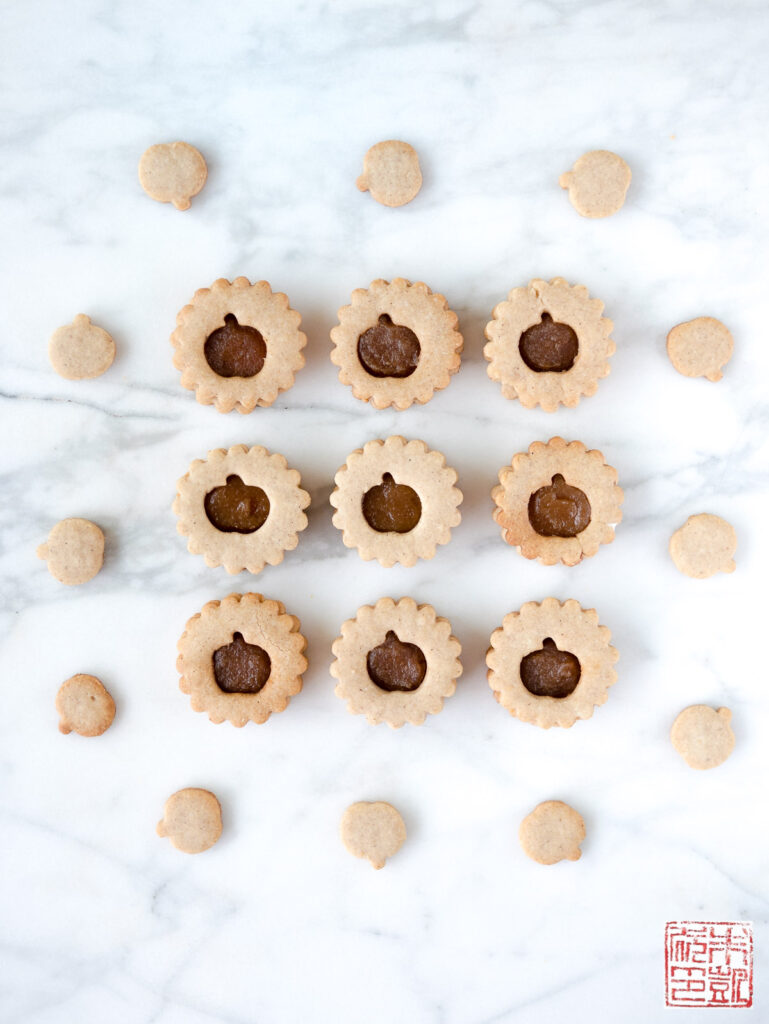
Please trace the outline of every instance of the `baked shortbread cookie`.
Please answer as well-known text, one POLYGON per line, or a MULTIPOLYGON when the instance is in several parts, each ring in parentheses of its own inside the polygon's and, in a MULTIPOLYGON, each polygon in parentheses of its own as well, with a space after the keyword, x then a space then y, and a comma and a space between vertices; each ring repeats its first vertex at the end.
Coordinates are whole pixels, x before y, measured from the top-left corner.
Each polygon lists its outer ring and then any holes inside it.
POLYGON ((690 577, 698 579, 708 578, 717 573, 732 573, 735 569, 734 555, 737 547, 737 538, 735 530, 727 521, 716 515, 703 513, 690 516, 687 520, 672 536, 669 543, 669 551, 672 559, 679 571, 690 577))
POLYGON ((289 468, 283 455, 270 453, 261 446, 236 445, 228 449, 213 449, 204 460, 195 460, 188 471, 178 482, 173 508, 178 518, 177 531, 188 538, 188 551, 203 555, 207 565, 214 567, 222 565, 232 574, 245 570, 257 575, 266 564, 278 565, 286 552, 297 547, 299 533, 305 529, 308 521, 304 511, 310 503, 310 495, 300 487, 301 479, 299 472, 289 468))
POLYGON ((222 830, 221 806, 213 793, 199 788, 186 788, 176 792, 166 801, 163 817, 156 827, 157 836, 169 838, 176 849, 191 854, 203 852, 213 846, 221 836, 222 830))
POLYGON ((722 707, 717 710, 705 705, 693 705, 683 710, 676 718, 671 729, 670 738, 674 747, 690 767, 700 770, 704 770, 716 767, 723 763, 732 753, 735 743, 735 736, 730 725, 732 714, 728 708, 722 707))
POLYGON ((667 350, 671 363, 678 372, 689 378, 704 377, 713 383, 723 378, 723 368, 729 361, 733 353, 734 343, 733 336, 727 327, 717 319, 709 317, 700 317, 676 326, 667 334, 667 350))
POLYGON ((452 528, 459 524, 462 493, 456 486, 457 474, 447 463, 442 453, 429 449, 423 441, 411 440, 395 435, 383 440, 372 440, 350 454, 335 476, 336 486, 329 499, 334 508, 333 523, 341 531, 344 545, 356 548, 363 560, 375 559, 388 568, 398 563, 412 567, 418 558, 431 559, 438 545, 449 543, 452 528))
POLYGON ((608 628, 599 624, 597 611, 585 610, 573 599, 562 603, 551 597, 541 603, 529 602, 505 617, 502 626, 492 634, 486 658, 489 684, 497 701, 515 717, 546 729, 555 726, 570 728, 577 720, 591 718, 595 708, 607 701, 610 687, 618 680, 614 666, 620 655, 610 643, 611 634, 608 628))
POLYGON ((583 817, 565 802, 552 800, 541 803, 522 821, 519 831, 519 839, 523 850, 530 858, 543 865, 551 865, 565 859, 575 861, 581 857, 580 843, 585 839, 586 832, 583 817))
POLYGON ((50 573, 58 580, 66 585, 77 585, 87 582, 98 574, 103 565, 105 539, 102 530, 95 524, 88 520, 80 518, 68 518, 57 523, 50 532, 47 541, 39 545, 36 552, 39 558, 46 561, 50 573))
POLYGON ((189 620, 178 644, 177 668, 180 674, 180 690, 191 697, 192 710, 207 713, 211 721, 218 724, 226 720, 239 728, 248 722, 264 723, 272 713, 284 711, 291 698, 302 690, 302 675, 308 665, 303 653, 307 645, 297 618, 286 613, 283 604, 254 593, 228 595, 223 601, 211 601, 189 620))
POLYGON ((92 675, 84 674, 76 674, 64 682, 59 689, 55 702, 56 709, 60 717, 59 731, 66 735, 73 732, 86 737, 93 737, 103 734, 112 724, 115 714, 115 702, 100 680, 92 675))
POLYGON ((62 377, 69 380, 93 379, 103 374, 113 363, 116 352, 115 342, 107 331, 91 322, 90 317, 79 313, 70 324, 58 328, 51 336, 48 349, 49 359, 54 370, 62 377))
POLYGON ((582 397, 595 394, 600 380, 610 373, 609 357, 615 352, 615 345, 610 336, 614 322, 602 316, 604 305, 600 300, 590 297, 586 287, 569 285, 563 278, 555 278, 549 282, 536 278, 524 287, 514 288, 505 300, 497 305, 484 331, 488 341, 484 348, 488 376, 500 383, 504 397, 519 400, 527 409, 539 405, 547 412, 555 412, 560 405, 575 407, 582 397))
POLYGON ((417 153, 410 144, 396 140, 386 140, 371 147, 364 156, 364 168, 356 183, 359 191, 368 191, 377 202, 388 207, 398 207, 409 203, 418 193, 422 184, 422 177, 417 153))
POLYGON ((562 563, 570 566, 596 554, 600 546, 613 541, 615 527, 622 519, 623 491, 617 485, 617 471, 606 463, 600 450, 589 450, 580 441, 566 442, 563 438, 555 437, 546 443, 533 442, 527 452, 514 455, 511 465, 499 471, 500 484, 491 491, 495 506, 493 518, 502 529, 504 539, 526 558, 537 559, 544 564, 562 563))
POLYGON ((216 280, 211 287, 198 290, 190 303, 179 312, 176 327, 170 339, 174 349, 174 365, 182 373, 181 384, 194 392, 199 403, 216 406, 219 412, 252 412, 256 406, 270 406, 279 394, 293 386, 296 372, 306 364, 302 351, 307 342, 306 335, 298 329, 302 316, 290 307, 286 294, 273 292, 265 280, 252 284, 246 277, 238 277, 231 283, 225 279, 216 280))
POLYGON ((330 360, 339 367, 339 380, 350 387, 355 397, 382 409, 392 406, 401 411, 416 403, 426 403, 436 391, 445 388, 459 368, 463 339, 457 328, 458 318, 449 308, 445 297, 432 291, 422 281, 414 284, 402 278, 391 281, 376 280, 366 289, 356 289, 352 294, 351 304, 338 310, 339 324, 330 331, 334 345, 330 360))
POLYGON ((190 206, 190 200, 201 191, 207 178, 207 165, 201 153, 193 146, 184 142, 155 144, 144 152, 139 162, 139 177, 140 183, 146 194, 158 202, 171 203, 179 210, 187 210, 190 206))
POLYGON ((630 168, 626 162, 616 154, 606 150, 597 150, 586 153, 578 159, 571 170, 562 174, 559 179, 560 186, 568 190, 570 202, 581 216, 589 218, 603 218, 618 212, 624 204, 632 176, 630 168))
POLYGON ((379 801, 375 802, 357 802, 348 807, 341 820, 340 832, 343 843, 349 852, 360 858, 366 858, 377 871, 383 868, 388 858, 396 854, 406 840, 406 832, 405 825, 399 812, 389 803, 379 801))
POLYGON ((459 659, 461 644, 451 632, 451 624, 428 604, 418 605, 412 598, 402 598, 396 603, 392 598, 382 598, 373 606, 362 606, 355 618, 346 621, 331 648, 336 660, 330 666, 330 674, 337 679, 336 694, 345 701, 351 713, 364 715, 371 724, 386 723, 395 729, 407 724, 422 725, 427 715, 441 712, 444 700, 455 692, 457 679, 463 670, 459 659))

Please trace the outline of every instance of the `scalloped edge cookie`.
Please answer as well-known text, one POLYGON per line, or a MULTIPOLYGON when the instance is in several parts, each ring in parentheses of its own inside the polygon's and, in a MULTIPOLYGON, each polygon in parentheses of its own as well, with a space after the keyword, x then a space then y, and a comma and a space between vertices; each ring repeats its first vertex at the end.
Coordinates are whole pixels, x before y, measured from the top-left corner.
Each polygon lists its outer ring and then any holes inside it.
POLYGON ((443 295, 432 292, 424 282, 412 283, 402 277, 391 282, 381 279, 373 281, 368 289, 357 289, 352 293, 351 304, 338 309, 339 324, 329 332, 334 346, 330 356, 332 363, 339 367, 339 380, 351 388, 354 396, 362 401, 369 401, 377 410, 392 406, 402 411, 416 402, 422 404, 430 400, 435 392, 448 386, 451 376, 459 370, 464 340, 457 327, 458 319, 443 295), (358 359, 358 342, 361 335, 375 324, 381 314, 388 314, 395 324, 407 327, 415 333, 420 343, 420 357, 415 371, 406 378, 378 378, 368 373, 358 359))
POLYGON ((510 464, 499 471, 500 484, 492 489, 491 496, 495 503, 493 518, 502 529, 503 538, 526 558, 539 560, 542 564, 551 565, 559 561, 568 566, 577 565, 583 558, 595 555, 601 545, 614 540, 614 528, 622 519, 621 505, 624 497, 622 489, 617 486, 617 470, 605 463, 603 454, 597 449, 590 450, 580 441, 566 442, 562 437, 553 437, 547 442, 533 442, 526 453, 517 453, 510 464), (587 527, 574 538, 548 537, 538 534, 531 525, 528 514, 528 505, 531 495, 540 488, 549 485, 555 474, 562 474, 569 485, 581 489, 591 504, 591 520, 587 527))
POLYGON ((527 602, 520 609, 505 616, 502 626, 492 633, 486 657, 488 682, 496 700, 514 716, 523 721, 547 729, 553 726, 569 728, 577 721, 592 718, 594 708, 607 702, 610 687, 618 680, 614 665, 620 656, 610 643, 611 631, 600 624, 595 609, 583 609, 576 600, 570 599, 562 603, 551 597, 541 603, 527 602), (561 698, 533 695, 523 684, 520 673, 521 660, 528 654, 541 648, 543 639, 551 637, 559 649, 571 652, 580 662, 581 674, 577 686, 569 696, 561 698))
POLYGON ((213 723, 220 724, 226 720, 237 727, 243 727, 248 721, 262 724, 274 713, 285 710, 291 698, 300 692, 303 684, 302 675, 307 670, 307 661, 303 654, 307 644, 305 637, 299 632, 301 624, 298 618, 287 613, 282 602, 267 599, 258 593, 230 594, 221 601, 209 601, 200 611, 189 619, 178 643, 177 669, 180 674, 179 686, 182 692, 190 696, 192 709, 197 712, 206 712, 213 723), (271 669, 267 684, 257 693, 225 693, 216 684, 213 667, 213 656, 215 651, 231 642, 235 632, 240 632, 247 643, 260 646, 270 657, 271 669))
POLYGON ((201 554, 209 567, 223 566, 230 575, 245 570, 257 575, 267 564, 276 565, 283 561, 285 552, 296 548, 300 533, 307 527, 308 521, 304 511, 310 504, 310 495, 300 487, 301 477, 297 470, 289 468, 285 458, 260 446, 249 447, 241 444, 227 449, 214 449, 209 451, 206 459, 193 461, 187 473, 177 482, 177 494, 172 507, 178 518, 177 531, 188 538, 187 548, 192 554, 201 554), (224 485, 229 475, 237 475, 248 485, 261 487, 270 501, 270 512, 264 524, 252 534, 224 533, 215 527, 206 514, 204 503, 206 495, 216 487, 224 485))
POLYGON ((214 405, 219 412, 228 413, 234 409, 241 413, 250 413, 256 406, 269 407, 281 392, 288 390, 294 384, 295 373, 306 364, 302 349, 307 345, 307 336, 298 329, 302 316, 290 307, 288 297, 283 292, 273 292, 267 281, 252 283, 242 275, 231 282, 221 277, 208 288, 198 289, 191 302, 177 314, 177 326, 170 338, 174 351, 173 365, 181 372, 181 385, 194 393, 199 404, 214 405), (223 377, 213 371, 205 358, 205 343, 209 336, 224 324, 225 315, 233 313, 242 325, 250 326, 261 332, 267 352, 261 370, 251 378, 223 377))
POLYGON ((452 633, 449 621, 437 615, 433 607, 427 604, 418 605, 412 598, 405 597, 396 602, 391 598, 382 598, 374 606, 365 605, 358 609, 355 618, 344 622, 332 648, 335 659, 328 671, 338 682, 335 688, 336 695, 347 702, 348 711, 352 714, 363 714, 370 724, 386 723, 396 730, 405 724, 422 725, 428 714, 436 714, 442 710, 444 700, 455 692, 457 680, 462 673, 462 666, 459 660, 461 645, 452 633), (382 643, 390 630, 394 631, 401 642, 416 644, 422 651, 428 667, 420 687, 411 692, 387 692, 373 682, 367 670, 367 655, 373 648, 382 643))
POLYGON ((500 383, 503 396, 508 399, 518 399, 525 408, 533 408, 539 404, 546 412, 553 412, 561 405, 575 407, 583 396, 591 396, 596 392, 600 380, 610 373, 609 358, 617 348, 610 336, 614 326, 612 321, 601 316, 605 306, 599 299, 591 298, 585 285, 569 285, 564 278, 558 277, 548 282, 542 279, 534 279, 526 286, 512 289, 506 299, 495 306, 491 320, 485 327, 486 344, 482 352, 488 362, 487 373, 490 378, 500 383), (529 328, 540 322, 544 312, 549 313, 554 321, 567 324, 577 334, 579 349, 571 370, 538 372, 530 368, 522 358, 519 347, 521 335, 529 328))
POLYGON ((445 456, 437 450, 432 450, 421 440, 407 440, 398 434, 384 439, 374 439, 352 452, 334 477, 336 486, 328 499, 336 511, 332 518, 333 525, 342 532, 343 543, 348 547, 355 547, 363 560, 377 559, 382 566, 392 567, 396 562, 408 567, 414 565, 418 558, 429 559, 435 555, 436 547, 449 542, 452 528, 461 522, 459 507, 463 499, 462 491, 455 487, 458 473, 446 464, 445 456), (418 493, 422 507, 421 519, 409 533, 382 533, 374 530, 364 518, 361 505, 364 494, 371 488, 380 484, 385 473, 390 473, 398 484, 410 486, 418 493))

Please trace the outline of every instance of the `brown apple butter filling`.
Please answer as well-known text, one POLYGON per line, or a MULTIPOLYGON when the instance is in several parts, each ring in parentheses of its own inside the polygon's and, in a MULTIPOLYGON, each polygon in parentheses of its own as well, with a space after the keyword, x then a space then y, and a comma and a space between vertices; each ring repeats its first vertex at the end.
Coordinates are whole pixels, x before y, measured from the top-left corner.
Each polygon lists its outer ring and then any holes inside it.
POLYGON ((270 677, 271 661, 267 652, 257 645, 252 645, 245 641, 241 633, 235 632, 231 643, 217 649, 212 658, 215 681, 220 690, 226 693, 236 693, 251 694, 258 693, 265 685, 270 677))
POLYGON ((370 375, 379 378, 406 378, 416 370, 419 360, 421 349, 417 336, 410 328, 395 324, 388 314, 381 314, 378 319, 378 323, 359 336, 357 348, 358 358, 361 364, 370 375))
POLYGON ((204 508, 207 516, 212 525, 222 532, 247 534, 255 532, 265 523, 270 511, 270 504, 268 496, 260 487, 245 484, 238 475, 227 476, 226 484, 215 488, 206 494, 204 501, 204 508))
POLYGON ((426 676, 427 666, 425 657, 421 649, 415 644, 401 642, 393 630, 387 632, 385 640, 367 653, 367 669, 370 678, 379 688, 388 692, 412 692, 420 686, 426 676))
POLYGON ((567 697, 577 688, 581 675, 581 666, 577 657, 569 651, 559 650, 551 637, 544 638, 542 648, 526 655, 520 662, 520 677, 525 688, 535 696, 547 696, 560 699, 567 697))
POLYGON ((363 516, 372 529, 381 533, 393 532, 401 534, 411 531, 420 521, 422 508, 421 501, 416 491, 409 486, 396 483, 390 473, 384 473, 382 483, 371 488, 363 495, 361 507, 363 516))
POLYGON ((261 372, 267 353, 266 346, 262 333, 250 326, 239 324, 235 315, 228 312, 224 318, 224 326, 217 329, 208 336, 204 348, 204 354, 209 366, 217 375, 227 378, 235 377, 250 378, 261 372))
POLYGON ((564 372, 572 368, 577 356, 579 347, 577 334, 569 325, 554 321, 549 313, 543 311, 541 322, 532 326, 521 334, 519 342, 519 349, 522 359, 529 368, 536 372, 564 372))
POLYGON ((548 537, 573 538, 586 529, 591 520, 591 506, 586 494, 581 490, 568 484, 560 473, 552 477, 551 484, 541 487, 531 495, 528 505, 528 518, 533 529, 541 536, 548 537))

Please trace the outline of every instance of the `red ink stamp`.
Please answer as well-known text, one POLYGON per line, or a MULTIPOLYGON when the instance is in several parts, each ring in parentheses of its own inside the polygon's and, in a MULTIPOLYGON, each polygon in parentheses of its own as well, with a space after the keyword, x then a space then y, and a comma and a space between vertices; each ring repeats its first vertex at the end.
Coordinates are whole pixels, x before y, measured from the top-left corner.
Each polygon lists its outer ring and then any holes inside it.
POLYGON ((667 923, 665 934, 666 1005, 686 1007, 752 1007, 753 989, 753 940, 752 925, 748 922, 677 921, 667 923))

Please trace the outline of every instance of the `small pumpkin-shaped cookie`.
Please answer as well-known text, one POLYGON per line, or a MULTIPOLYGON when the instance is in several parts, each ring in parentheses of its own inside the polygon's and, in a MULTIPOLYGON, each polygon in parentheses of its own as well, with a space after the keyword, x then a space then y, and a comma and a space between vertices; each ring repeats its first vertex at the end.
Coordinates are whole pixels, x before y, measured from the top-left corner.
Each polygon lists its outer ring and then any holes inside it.
POLYGON ((139 177, 140 183, 146 194, 156 201, 163 203, 172 203, 177 210, 183 211, 189 209, 191 199, 201 191, 207 179, 207 165, 201 153, 193 146, 185 142, 179 142, 154 144, 144 152, 139 163, 139 177))
POLYGON ((723 376, 723 368, 732 357, 734 346, 734 339, 728 328, 717 319, 710 317, 699 317, 693 320, 676 325, 668 332, 666 345, 669 358, 675 369, 681 374, 689 378, 703 377, 712 382, 720 381, 723 376))
POLYGON ((563 860, 577 861, 581 856, 580 846, 586 835, 584 820, 576 810, 564 802, 550 800, 539 804, 522 822, 519 829, 519 840, 526 855, 538 863, 550 866, 563 860))
POLYGON ((707 770, 721 765, 731 754, 735 745, 735 736, 731 728, 732 711, 724 707, 716 709, 705 705, 693 705, 683 710, 677 717, 672 726, 670 736, 673 746, 690 767, 699 770, 707 770))
POLYGON ((38 557, 46 562, 51 575, 66 585, 79 585, 89 581, 99 573, 103 566, 105 543, 105 537, 100 527, 88 520, 75 517, 60 521, 51 529, 47 541, 39 545, 36 552, 38 557))
POLYGON ((344 813, 340 825, 340 835, 345 846, 350 853, 359 858, 366 858, 376 870, 381 870, 388 859, 398 852, 406 838, 405 824, 399 812, 391 804, 381 801, 371 802, 361 801, 349 806, 344 813))
POLYGON ((422 185, 422 177, 417 153, 410 144, 397 140, 386 140, 371 147, 365 155, 363 172, 358 178, 356 183, 359 191, 368 191, 377 202, 388 207, 399 207, 408 203, 415 198, 422 185))
POLYGON ((163 817, 156 826, 156 834, 162 838, 168 838, 176 849, 189 854, 197 854, 211 848, 220 838, 222 831, 221 805, 215 795, 209 791, 198 788, 187 788, 178 791, 170 796, 165 804, 163 817))
POLYGON ((674 532, 669 543, 669 552, 674 563, 682 574, 697 579, 708 578, 719 572, 728 574, 734 572, 736 565, 734 559, 737 546, 737 535, 732 525, 722 518, 712 514, 702 513, 690 516, 684 524, 674 532))
POLYGON ((568 191, 570 201, 580 215, 587 218, 602 218, 613 215, 623 207, 632 176, 631 169, 621 157, 609 150, 596 150, 586 153, 578 159, 571 170, 562 174, 559 179, 560 186, 568 191))

